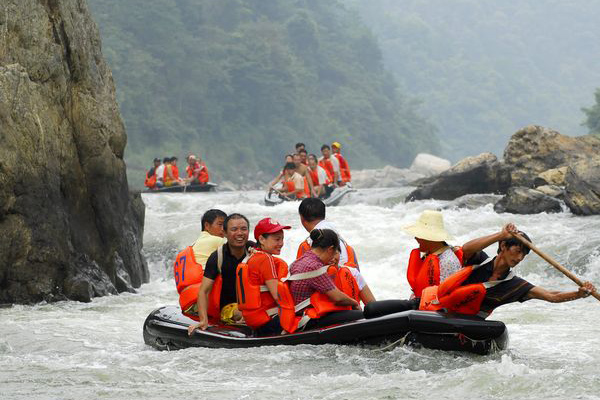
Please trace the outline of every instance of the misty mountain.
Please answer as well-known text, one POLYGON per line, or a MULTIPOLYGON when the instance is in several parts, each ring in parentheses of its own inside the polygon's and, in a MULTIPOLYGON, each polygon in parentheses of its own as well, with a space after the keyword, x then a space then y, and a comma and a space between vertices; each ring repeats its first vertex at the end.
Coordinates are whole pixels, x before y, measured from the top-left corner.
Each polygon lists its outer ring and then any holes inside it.
POLYGON ((90 7, 101 31, 104 54, 112 68, 122 114, 129 137, 126 158, 133 186, 143 181, 141 170, 149 167, 153 157, 201 153, 215 179, 256 180, 258 170, 271 176, 282 164, 284 155, 292 150, 296 142, 305 142, 309 151, 319 154, 321 144, 339 140, 352 168, 375 167, 388 164, 406 166, 419 151, 437 152, 434 127, 418 114, 415 103, 406 91, 399 91, 393 76, 384 69, 381 52, 371 31, 362 22, 356 11, 348 9, 337 1, 189 0, 130 0, 126 1, 90 0, 90 7))
POLYGON ((524 125, 535 124, 547 126, 568 135, 583 134, 589 132, 582 124, 585 118, 580 108, 593 105, 595 88, 600 87, 600 69, 597 64, 600 51, 600 2, 551 0, 543 1, 527 0, 513 1, 443 0, 346 0, 346 4, 356 8, 377 37, 383 53, 385 66, 393 72, 403 91, 416 95, 423 101, 423 112, 438 128, 444 156, 453 160, 485 151, 501 154, 509 136, 524 125))

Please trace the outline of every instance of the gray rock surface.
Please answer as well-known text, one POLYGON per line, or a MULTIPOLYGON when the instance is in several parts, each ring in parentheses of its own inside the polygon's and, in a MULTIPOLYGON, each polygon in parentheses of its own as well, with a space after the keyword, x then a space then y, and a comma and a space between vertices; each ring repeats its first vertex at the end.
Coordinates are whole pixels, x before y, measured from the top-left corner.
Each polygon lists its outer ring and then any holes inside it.
POLYGON ((494 209, 498 212, 505 212, 519 214, 535 214, 545 212, 549 213, 562 211, 561 203, 555 198, 548 196, 537 190, 525 187, 511 187, 503 198, 495 204, 494 209))
POLYGON ((505 193, 510 185, 510 172, 502 162, 498 161, 497 157, 490 153, 483 153, 474 157, 468 157, 460 161, 448 170, 434 177, 424 180, 417 189, 409 194, 407 201, 432 198, 443 200, 451 200, 467 194, 484 193, 505 193))
POLYGON ((469 194, 460 197, 454 200, 447 205, 442 208, 445 209, 462 208, 469 209, 476 209, 485 206, 489 204, 495 205, 503 196, 499 195, 489 194, 469 194))
POLYGON ((565 202, 572 212, 579 215, 593 215, 600 214, 600 157, 590 159, 582 160, 574 164, 567 172, 565 179, 566 183, 565 194, 565 202))
POLYGON ((447 170, 451 167, 451 161, 430 154, 424 153, 419 153, 415 158, 413 162, 410 167, 410 171, 426 176, 430 176, 437 175, 447 170))
POLYGON ((0 12, 0 206, 0 303, 24 303, 67 298, 88 301, 91 297, 131 290, 148 280, 148 268, 141 253, 144 216, 144 206, 139 194, 129 194, 123 159, 126 136, 116 101, 112 75, 103 58, 98 31, 84 0, 3 0, 0 12))
POLYGON ((579 161, 596 157, 600 152, 600 139, 591 135, 576 137, 569 137, 550 129, 534 125, 530 125, 516 132, 511 138, 504 152, 504 161, 511 170, 512 186, 532 187, 537 175, 550 169, 571 165, 579 161))

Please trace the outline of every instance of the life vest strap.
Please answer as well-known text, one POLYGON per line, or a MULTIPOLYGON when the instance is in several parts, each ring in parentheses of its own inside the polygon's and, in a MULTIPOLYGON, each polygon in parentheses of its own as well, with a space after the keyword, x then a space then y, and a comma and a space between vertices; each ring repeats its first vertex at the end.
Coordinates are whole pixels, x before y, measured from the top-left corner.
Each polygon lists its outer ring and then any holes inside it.
POLYGON ((266 312, 269 317, 272 317, 278 314, 278 308, 276 307, 268 309, 267 308, 266 312))
POLYGON ((509 280, 513 278, 515 275, 513 271, 511 270, 507 276, 503 279, 498 280, 494 281, 490 281, 486 282, 483 283, 484 287, 487 289, 491 288, 499 284, 509 280))
POLYGON ((304 309, 310 305, 310 297, 308 297, 308 298, 299 303, 295 306, 295 311, 298 312, 304 309))
POLYGON ((325 266, 313 271, 303 272, 305 273, 292 274, 288 274, 288 276, 282 279, 283 282, 288 281, 300 280, 312 278, 320 276, 326 274, 329 266, 325 266))
POLYGON ((269 290, 267 286, 265 285, 260 285, 260 292, 268 292, 269 290))

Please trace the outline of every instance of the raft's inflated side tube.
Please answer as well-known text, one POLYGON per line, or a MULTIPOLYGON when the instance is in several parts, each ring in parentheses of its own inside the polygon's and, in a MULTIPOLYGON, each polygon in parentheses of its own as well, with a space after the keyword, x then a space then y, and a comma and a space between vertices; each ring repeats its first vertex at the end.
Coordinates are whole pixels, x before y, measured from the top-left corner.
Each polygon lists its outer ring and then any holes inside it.
POLYGON ((187 332, 187 327, 195 321, 182 315, 178 306, 167 306, 153 311, 147 318, 144 324, 143 334, 145 343, 160 350, 172 350, 193 347, 228 348, 240 348, 275 345, 319 344, 368 345, 382 346, 391 343, 399 344, 404 343, 433 349, 463 351, 479 354, 488 354, 493 351, 505 349, 508 344, 508 335, 505 325, 498 321, 489 321, 473 318, 451 318, 436 312, 411 310, 370 319, 364 319, 329 327, 282 335, 258 337, 247 327, 222 326, 211 326, 205 331, 197 331, 190 337, 187 332))
POLYGON ((183 193, 204 192, 211 191, 215 190, 218 184, 212 182, 208 182, 203 185, 195 184, 184 186, 177 185, 150 190, 145 190, 144 193, 171 193, 176 192, 183 193))

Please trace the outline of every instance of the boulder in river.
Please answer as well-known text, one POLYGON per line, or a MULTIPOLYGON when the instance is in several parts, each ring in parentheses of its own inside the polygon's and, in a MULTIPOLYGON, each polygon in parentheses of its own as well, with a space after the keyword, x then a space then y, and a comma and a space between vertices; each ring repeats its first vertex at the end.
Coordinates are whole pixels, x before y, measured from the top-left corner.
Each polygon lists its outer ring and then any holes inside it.
POLYGON ((408 195, 407 200, 408 201, 432 198, 443 200, 451 200, 467 194, 484 193, 505 193, 510 185, 510 172, 502 162, 498 161, 497 157, 490 153, 483 153, 474 157, 468 157, 460 161, 449 169, 436 176, 421 181, 420 186, 408 195))
POLYGON ((430 154, 424 153, 419 153, 415 158, 413 162, 410 167, 410 171, 412 171, 418 174, 425 176, 430 176, 437 175, 447 170, 451 167, 451 161, 430 154))
POLYGON ((129 193, 123 156, 127 138, 116 101, 112 73, 103 59, 98 31, 84 0, 41 1, 4 0, 0 9, 2 40, 0 47, 0 219, 0 303, 26 303, 67 298, 87 301, 96 296, 132 290, 148 280, 148 268, 141 252, 144 220, 144 206, 139 193, 129 193))
POLYGON ((565 202, 572 212, 579 215, 595 215, 600 214, 600 156, 592 159, 582 160, 574 164, 567 172, 565 178, 566 183, 565 194, 565 202))
POLYGON ((574 137, 567 136, 550 129, 534 125, 530 125, 516 132, 511 138, 504 152, 504 161, 511 170, 512 186, 521 186, 532 187, 537 176, 547 170, 571 165, 579 161, 596 157, 600 152, 600 139, 593 135, 574 137))
POLYGON ((545 212, 549 213, 562 211, 562 209, 560 201, 537 190, 525 187, 511 187, 503 198, 494 205, 494 210, 498 212, 505 212, 519 214, 535 214, 545 212))
POLYGON ((369 169, 352 171, 352 184, 354 188, 388 188, 405 186, 412 181, 425 177, 423 174, 407 169, 390 166, 386 166, 381 169, 369 169))

